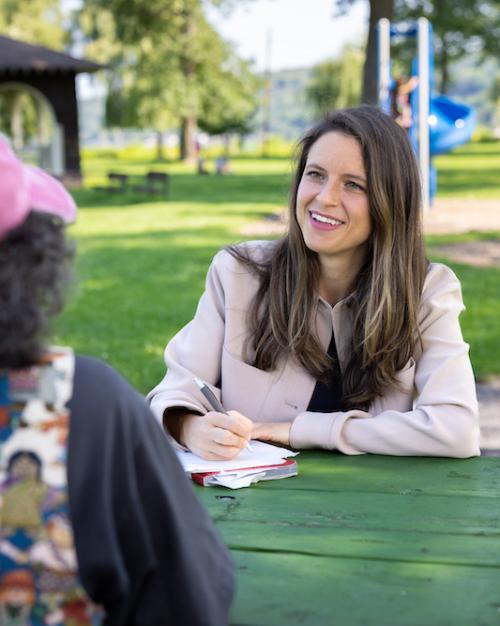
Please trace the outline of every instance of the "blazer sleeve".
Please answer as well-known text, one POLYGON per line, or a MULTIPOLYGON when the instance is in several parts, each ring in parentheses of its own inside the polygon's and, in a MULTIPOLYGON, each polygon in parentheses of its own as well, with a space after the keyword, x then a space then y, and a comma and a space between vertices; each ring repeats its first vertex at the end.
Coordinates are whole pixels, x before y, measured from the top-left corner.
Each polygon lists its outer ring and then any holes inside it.
POLYGON ((393 455, 437 456, 464 458, 479 455, 479 419, 473 372, 468 354, 470 348, 463 340, 458 317, 464 308, 459 281, 450 269, 443 265, 434 264, 428 273, 424 286, 419 315, 419 324, 422 340, 422 348, 417 357, 411 361, 402 375, 408 377, 414 387, 415 398, 411 410, 399 410, 391 400, 398 390, 389 390, 386 397, 377 398, 368 412, 358 410, 330 413, 303 412, 297 416, 292 425, 290 436, 291 445, 300 448, 315 448, 337 449, 346 454, 371 453, 393 455))
POLYGON ((164 354, 167 371, 163 379, 147 396, 152 411, 161 424, 165 410, 174 407, 183 407, 195 413, 205 414, 208 409, 206 401, 194 382, 194 377, 200 378, 213 386, 213 390, 220 399, 220 390, 215 387, 220 379, 222 348, 224 339, 225 315, 224 291, 221 278, 221 270, 228 253, 221 251, 215 256, 207 274, 205 290, 200 300, 193 320, 174 336, 167 345, 164 354))

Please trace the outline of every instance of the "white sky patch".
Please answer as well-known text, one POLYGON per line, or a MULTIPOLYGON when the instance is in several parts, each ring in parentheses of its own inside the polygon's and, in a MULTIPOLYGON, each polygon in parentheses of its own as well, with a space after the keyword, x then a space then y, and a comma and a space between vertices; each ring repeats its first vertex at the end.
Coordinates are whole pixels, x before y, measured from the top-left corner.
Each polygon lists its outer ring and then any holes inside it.
POLYGON ((237 53, 245 59, 254 59, 256 71, 268 69, 272 71, 288 68, 309 67, 327 58, 336 57, 347 43, 357 43, 364 47, 368 25, 368 2, 355 3, 346 17, 334 17, 333 0, 254 0, 237 6, 226 18, 218 11, 212 8, 207 11, 209 20, 224 38, 233 42, 237 53))

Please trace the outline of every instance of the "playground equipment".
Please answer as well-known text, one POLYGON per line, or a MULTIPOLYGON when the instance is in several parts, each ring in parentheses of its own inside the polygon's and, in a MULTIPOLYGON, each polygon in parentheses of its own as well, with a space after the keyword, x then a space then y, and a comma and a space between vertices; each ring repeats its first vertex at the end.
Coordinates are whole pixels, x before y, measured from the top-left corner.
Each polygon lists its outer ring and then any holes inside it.
POLYGON ((419 79, 417 85, 410 93, 411 124, 408 130, 411 143, 418 158, 422 179, 424 209, 429 207, 437 189, 437 176, 431 160, 434 155, 445 153, 470 140, 475 126, 475 111, 470 107, 458 103, 447 97, 433 95, 434 79, 434 54, 432 26, 426 18, 421 18, 415 23, 391 24, 386 18, 379 20, 377 27, 378 39, 377 53, 378 57, 378 95, 379 105, 387 114, 391 113, 391 93, 395 88, 395 81, 392 76, 391 55, 391 40, 404 38, 416 40, 416 55, 412 63, 411 75, 419 79))

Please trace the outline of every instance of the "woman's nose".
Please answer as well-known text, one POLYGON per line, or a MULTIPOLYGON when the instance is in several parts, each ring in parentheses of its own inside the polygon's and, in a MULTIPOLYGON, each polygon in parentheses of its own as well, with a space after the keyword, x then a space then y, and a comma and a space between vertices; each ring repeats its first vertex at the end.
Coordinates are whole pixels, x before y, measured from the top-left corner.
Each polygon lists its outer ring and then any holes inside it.
POLYGON ((321 191, 318 195, 318 199, 325 205, 338 205, 340 201, 340 186, 334 181, 327 181, 322 187, 321 191))

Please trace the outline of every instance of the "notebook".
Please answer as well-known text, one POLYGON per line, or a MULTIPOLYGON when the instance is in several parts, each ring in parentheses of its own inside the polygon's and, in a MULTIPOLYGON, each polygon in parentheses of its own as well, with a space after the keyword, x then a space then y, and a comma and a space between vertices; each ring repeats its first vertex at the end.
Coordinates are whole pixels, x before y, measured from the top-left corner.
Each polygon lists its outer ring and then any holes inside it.
POLYGON ((298 474, 298 467, 296 461, 287 457, 294 457, 299 453, 259 441, 253 440, 251 444, 251 450, 243 449, 236 458, 229 461, 208 461, 199 457, 191 452, 177 450, 178 457, 186 472, 191 475, 194 481, 203 486, 222 486, 234 489, 245 487, 262 480, 272 480, 290 477, 298 474))

